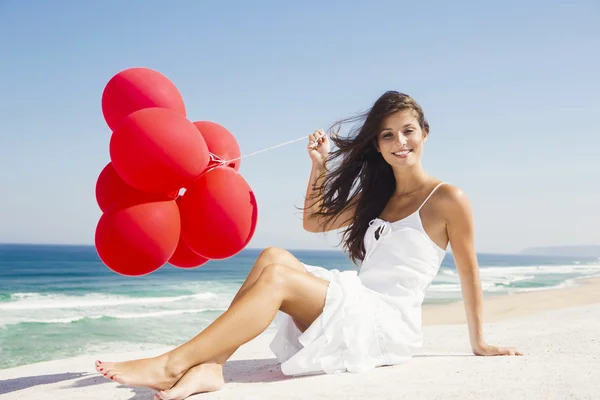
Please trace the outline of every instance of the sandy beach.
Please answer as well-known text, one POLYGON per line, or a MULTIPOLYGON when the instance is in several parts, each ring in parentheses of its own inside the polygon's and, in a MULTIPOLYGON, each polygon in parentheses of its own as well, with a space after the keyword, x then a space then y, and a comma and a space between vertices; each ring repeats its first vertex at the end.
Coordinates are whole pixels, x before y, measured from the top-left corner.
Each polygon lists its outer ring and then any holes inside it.
MULTIPOLYGON (((534 291, 504 295, 486 297, 484 308, 484 322, 494 322, 509 318, 525 317, 540 312, 596 303, 600 303, 600 278, 592 278, 578 281, 576 286, 570 286, 562 289, 534 291)), ((467 322, 462 301, 449 304, 427 306, 423 307, 423 325, 431 325, 462 324, 467 322)))
MULTIPOLYGON (((462 303, 424 307, 425 343, 421 352, 408 364, 380 368, 364 374, 319 375, 297 378, 283 376, 268 346, 273 333, 267 332, 239 349, 225 367, 226 386, 218 392, 196 395, 190 399, 362 399, 366 398, 391 399, 600 399, 600 339, 600 278, 580 281, 578 286, 560 289, 485 298, 485 331, 487 343, 505 346, 515 346, 526 354, 522 357, 476 357, 470 352, 462 303)), ((0 370, 0 398, 25 400, 54 399, 104 399, 135 400, 152 399, 152 390, 124 386, 107 380, 94 372, 94 359, 123 360, 157 355, 160 350, 151 352, 94 354, 0 370)))

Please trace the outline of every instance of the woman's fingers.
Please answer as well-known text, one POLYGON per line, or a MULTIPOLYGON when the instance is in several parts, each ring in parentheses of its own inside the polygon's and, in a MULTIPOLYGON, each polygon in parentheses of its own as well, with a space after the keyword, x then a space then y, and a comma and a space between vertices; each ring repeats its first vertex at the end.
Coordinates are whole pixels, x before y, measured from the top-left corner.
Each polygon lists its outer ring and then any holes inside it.
POLYGON ((309 147, 315 148, 326 140, 326 136, 325 132, 321 129, 317 130, 316 130, 311 134, 309 136, 309 147))

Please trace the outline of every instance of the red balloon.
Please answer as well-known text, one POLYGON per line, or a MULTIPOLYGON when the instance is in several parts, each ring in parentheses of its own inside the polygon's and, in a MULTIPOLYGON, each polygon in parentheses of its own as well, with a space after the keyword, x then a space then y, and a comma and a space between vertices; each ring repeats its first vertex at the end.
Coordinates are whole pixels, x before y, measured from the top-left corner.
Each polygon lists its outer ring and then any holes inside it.
MULTIPOLYGON (((198 121, 193 123, 201 133, 206 143, 209 151, 225 160, 231 160, 240 157, 240 148, 234 136, 225 128, 219 124, 209 121, 198 121)), ((237 160, 229 165, 239 172, 241 160, 237 160)))
MULTIPOLYGON (((183 239, 183 235, 180 235, 179 242, 176 249, 174 253, 168 262, 172 265, 179 268, 193 268, 198 267, 204 264, 210 260, 204 257, 203 257, 192 250, 183 239)), ((180 206, 181 197, 176 200, 176 203, 180 206)))
POLYGON ((179 242, 181 223, 179 210, 175 201, 165 201, 161 202, 144 203, 123 209, 109 211, 102 215, 96 227, 95 238, 96 249, 100 258, 108 268, 120 274, 128 276, 138 276, 150 273, 164 265, 173 254, 179 242))
POLYGON ((194 252, 187 244, 181 236, 176 249, 173 255, 168 261, 173 266, 180 268, 193 268, 201 266, 210 260, 194 252))
POLYGON ((115 130, 120 122, 129 114, 144 108, 157 107, 173 110, 186 117, 186 111, 183 99, 178 89, 167 77, 156 71, 146 68, 131 68, 119 72, 109 80, 102 94, 102 109, 104 117, 111 130, 115 130))
POLYGON ((135 112, 125 117, 110 139, 110 155, 114 168, 126 183, 142 191, 155 192, 167 192, 188 187, 206 168, 210 160, 207 146, 205 141, 194 125, 188 119, 172 110, 160 108, 147 108, 135 112))
POLYGON ((256 228, 258 211, 255 197, 249 185, 239 173, 232 168, 222 166, 214 169, 200 177, 180 198, 180 209, 182 220, 182 237, 193 251, 209 259, 222 259, 230 257, 236 254, 244 248, 252 238, 256 228))
POLYGON ((105 212, 113 207, 122 208, 126 208, 138 204, 150 202, 174 200, 177 196, 179 192, 175 191, 167 193, 151 193, 138 190, 129 185, 118 175, 113 166, 112 163, 108 163, 101 172, 96 183, 96 196, 97 202, 101 210, 105 212))

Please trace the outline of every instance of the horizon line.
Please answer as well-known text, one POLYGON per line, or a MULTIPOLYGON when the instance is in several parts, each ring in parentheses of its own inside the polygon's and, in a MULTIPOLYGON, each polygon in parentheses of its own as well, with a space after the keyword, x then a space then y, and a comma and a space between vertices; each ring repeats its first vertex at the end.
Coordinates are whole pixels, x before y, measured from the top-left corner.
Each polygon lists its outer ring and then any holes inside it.
MULTIPOLYGON (((563 248, 600 247, 600 245, 558 245, 554 246, 534 246, 520 250, 520 252, 492 252, 486 251, 482 252, 476 251, 476 254, 487 255, 508 255, 531 256, 538 256, 571 257, 576 256, 574 255, 535 254, 527 254, 526 251, 529 250, 546 248, 563 248)), ((0 242, 0 246, 44 246, 67 247, 95 247, 95 244, 80 244, 58 243, 47 243, 25 242, 0 242)), ((291 251, 305 251, 328 252, 335 252, 347 254, 340 249, 333 248, 331 249, 294 248, 290 247, 284 249, 291 251)), ((245 250, 253 250, 260 251, 270 246, 265 247, 247 247, 230 257, 233 257, 245 250)), ((451 249, 449 248, 446 254, 453 256, 451 249)))

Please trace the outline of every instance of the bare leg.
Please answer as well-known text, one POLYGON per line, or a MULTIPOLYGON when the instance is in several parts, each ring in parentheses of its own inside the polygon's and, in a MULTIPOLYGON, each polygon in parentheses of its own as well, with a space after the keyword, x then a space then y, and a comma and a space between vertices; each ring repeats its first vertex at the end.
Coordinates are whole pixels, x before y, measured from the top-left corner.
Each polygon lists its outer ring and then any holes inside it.
MULTIPOLYGON (((194 394, 199 393, 210 392, 218 390, 224 385, 223 368, 223 364, 228 360, 235 351, 228 351, 214 358, 215 359, 193 367, 185 373, 181 379, 169 390, 159 392, 155 396, 155 400, 179 400, 184 399, 194 394)), ((279 248, 269 247, 261 252, 245 281, 238 291, 231 304, 234 304, 258 278, 262 272, 265 266, 273 263, 282 264, 295 269, 301 272, 307 272, 302 263, 288 251, 279 248)), ((296 322, 300 329, 305 330, 298 322, 296 322)))
MULTIPOLYGON (((193 394, 219 390, 224 384, 223 369, 223 365, 237 349, 226 352, 218 356, 213 360, 195 366, 186 372, 182 378, 177 382, 175 386, 168 390, 159 392, 156 396, 157 399, 171 400, 184 399, 193 394)), ((266 265, 276 263, 285 265, 305 273, 307 272, 302 263, 288 251, 280 248, 270 247, 263 250, 257 259, 243 284, 232 301, 232 306, 258 278, 266 265)), ((95 369, 106 376, 107 370, 105 366, 97 364, 95 369)), ((306 329, 297 321, 295 321, 296 325, 303 331, 306 329)))
MULTIPOLYGON (((245 281, 239 289, 230 306, 234 304, 259 277, 262 273, 264 268, 268 265, 273 264, 280 264, 292 268, 301 272, 307 273, 307 272, 302 262, 300 261, 288 251, 280 248, 270 247, 262 251, 247 277, 245 281)), ((222 365, 228 360, 235 351, 231 352, 227 352, 210 361, 216 362, 222 365)), ((301 330, 307 329, 303 328, 299 321, 294 320, 301 330)))
POLYGON ((187 370, 194 366, 214 359, 220 355, 230 352, 257 336, 268 327, 278 310, 284 311, 304 326, 309 326, 322 312, 328 285, 327 281, 280 264, 270 264, 264 268, 260 276, 239 298, 230 308, 201 333, 186 343, 158 357, 119 363, 103 363, 108 378, 127 385, 151 387, 157 389, 167 389, 180 379, 187 370))

